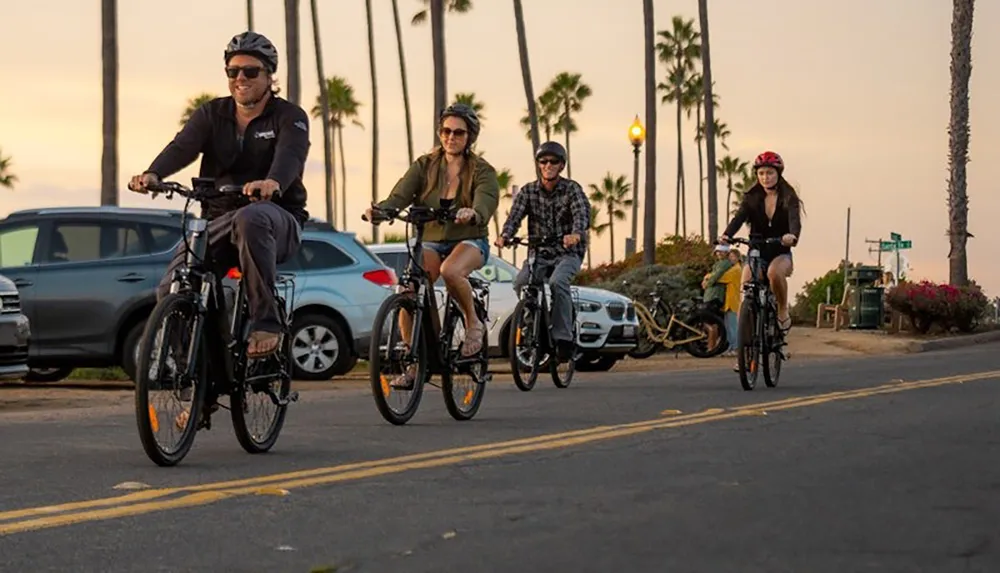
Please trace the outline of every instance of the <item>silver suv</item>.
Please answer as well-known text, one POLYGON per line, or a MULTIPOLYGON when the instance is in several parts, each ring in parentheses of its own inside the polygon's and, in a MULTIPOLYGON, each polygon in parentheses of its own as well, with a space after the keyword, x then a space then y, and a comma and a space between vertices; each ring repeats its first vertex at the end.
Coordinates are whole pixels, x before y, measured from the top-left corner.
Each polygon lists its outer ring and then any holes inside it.
POLYGON ((28 352, 30 333, 29 321, 21 311, 19 293, 14 283, 0 274, 0 380, 19 379, 24 377, 28 372, 28 352))

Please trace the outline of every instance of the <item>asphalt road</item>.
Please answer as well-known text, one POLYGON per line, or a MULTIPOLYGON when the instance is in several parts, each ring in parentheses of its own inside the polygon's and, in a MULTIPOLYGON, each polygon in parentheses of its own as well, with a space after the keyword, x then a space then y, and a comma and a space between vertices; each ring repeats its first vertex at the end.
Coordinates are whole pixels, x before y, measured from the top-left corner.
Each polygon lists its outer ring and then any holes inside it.
POLYGON ((201 432, 190 456, 178 468, 156 468, 142 452, 128 407, 0 414, 0 571, 186 572, 319 571, 718 572, 1000 571, 1000 355, 997 343, 973 349, 851 361, 788 363, 779 388, 743 392, 732 370, 656 373, 580 374, 568 390, 558 390, 543 378, 531 393, 521 393, 508 381, 494 383, 476 420, 458 424, 447 415, 438 391, 430 389, 411 424, 396 428, 382 421, 364 388, 308 392, 291 410, 282 436, 272 453, 256 457, 242 453, 224 416, 210 433, 201 432), (150 486, 133 492, 113 489, 126 481, 150 486))

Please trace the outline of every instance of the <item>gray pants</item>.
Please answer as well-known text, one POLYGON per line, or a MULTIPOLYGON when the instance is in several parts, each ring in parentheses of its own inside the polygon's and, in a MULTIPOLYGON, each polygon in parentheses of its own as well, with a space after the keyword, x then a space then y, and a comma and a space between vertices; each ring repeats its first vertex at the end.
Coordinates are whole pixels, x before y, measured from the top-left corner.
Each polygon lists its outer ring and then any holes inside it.
MULTIPOLYGON (((224 273, 230 268, 238 266, 242 273, 242 281, 246 290, 252 330, 277 333, 282 330, 272 289, 277 277, 277 266, 292 257, 298 250, 301 241, 299 224, 288 211, 269 201, 258 201, 210 220, 207 229, 208 244, 206 261, 209 268, 216 273, 224 273)), ((185 261, 185 247, 182 241, 157 289, 158 300, 169 294, 172 272, 185 261)))
MULTIPOLYGON (((570 288, 570 281, 580 271, 582 264, 582 259, 575 255, 564 255, 559 258, 551 261, 538 259, 536 263, 537 268, 534 279, 539 282, 547 279, 551 290, 552 308, 551 314, 553 338, 557 341, 573 342, 572 329, 572 296, 570 288)), ((519 295, 522 288, 527 284, 530 265, 525 262, 514 282, 514 289, 519 295)))

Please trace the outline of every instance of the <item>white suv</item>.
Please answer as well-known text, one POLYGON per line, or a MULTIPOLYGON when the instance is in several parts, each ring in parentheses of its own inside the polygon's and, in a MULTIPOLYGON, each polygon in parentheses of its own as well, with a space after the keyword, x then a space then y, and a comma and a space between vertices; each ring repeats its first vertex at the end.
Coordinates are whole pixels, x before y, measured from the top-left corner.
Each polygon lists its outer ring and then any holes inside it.
MULTIPOLYGON (((607 290, 573 285, 572 289, 578 297, 577 318, 580 327, 577 344, 585 353, 576 363, 579 370, 608 370, 634 348, 637 342, 638 324, 634 307, 628 298, 607 290)), ((512 285, 519 269, 497 255, 491 253, 490 259, 484 267, 474 272, 475 277, 491 282, 488 336, 491 357, 505 357, 509 356, 508 337, 511 316, 518 300, 512 285)), ((369 250, 400 276, 406 266, 408 257, 406 244, 402 243, 368 244, 369 250)), ((435 285, 439 309, 443 308, 444 296, 444 284, 440 278, 435 285)))

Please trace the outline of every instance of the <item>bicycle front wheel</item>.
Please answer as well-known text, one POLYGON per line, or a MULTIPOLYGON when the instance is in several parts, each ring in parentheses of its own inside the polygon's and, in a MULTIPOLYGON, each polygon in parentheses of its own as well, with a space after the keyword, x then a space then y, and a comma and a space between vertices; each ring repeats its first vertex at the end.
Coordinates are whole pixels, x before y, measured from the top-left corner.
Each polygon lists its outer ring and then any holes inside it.
POLYGON ((193 444, 207 390, 207 355, 203 331, 203 322, 190 295, 175 293, 167 296, 158 303, 148 319, 139 345, 135 389, 136 416, 139 436, 145 453, 156 464, 162 466, 174 466, 186 456, 193 444))
MULTIPOLYGON (((462 318, 456 310, 445 327, 451 335, 449 364, 442 373, 442 391, 446 407, 449 413, 455 420, 464 421, 472 419, 477 413, 481 405, 485 392, 488 373, 488 331, 484 328, 482 339, 482 347, 478 353, 468 358, 461 356, 462 340, 466 334, 462 318)), ((486 313, 477 302, 476 310, 482 321, 486 319, 486 313)))
POLYGON ((508 348, 512 375, 515 385, 521 390, 526 392, 533 389, 539 372, 541 360, 541 346, 539 338, 542 334, 542 327, 539 317, 540 313, 530 307, 526 298, 518 302, 512 315, 509 335, 508 348))
POLYGON ((291 336, 284 331, 281 346, 275 354, 260 360, 245 360, 243 371, 230 396, 232 421, 237 440, 245 451, 252 454, 267 452, 274 446, 282 429, 288 407, 287 400, 291 387, 291 336))
POLYGON ((760 353, 757 338, 757 331, 758 313, 752 301, 748 297, 741 305, 738 323, 738 366, 741 385, 745 391, 751 391, 755 388, 758 372, 760 353))
POLYGON ((420 325, 414 321, 417 307, 414 295, 410 293, 398 293, 392 295, 382 303, 374 322, 369 352, 369 369, 371 390, 378 410, 385 420, 395 425, 402 425, 408 422, 416 412, 422 396, 423 385, 428 379, 426 341, 424 336, 419 336, 419 341, 413 353, 409 352, 409 344, 404 340, 400 326, 400 317, 409 314, 410 336, 420 329, 420 325), (410 382, 404 385, 393 385, 396 380, 410 382))

